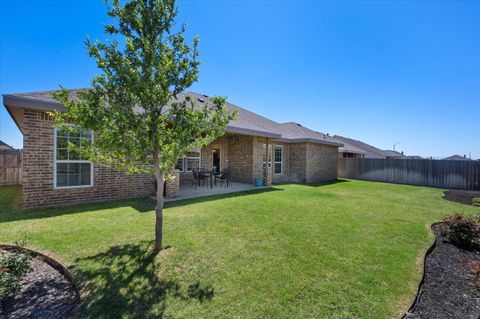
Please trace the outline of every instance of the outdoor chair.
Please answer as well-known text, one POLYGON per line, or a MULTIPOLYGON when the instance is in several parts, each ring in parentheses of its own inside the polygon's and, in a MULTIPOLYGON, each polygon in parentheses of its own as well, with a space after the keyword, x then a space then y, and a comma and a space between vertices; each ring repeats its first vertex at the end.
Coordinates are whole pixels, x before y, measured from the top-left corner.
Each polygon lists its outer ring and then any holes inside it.
POLYGON ((217 181, 223 185, 224 183, 226 188, 227 187, 229 186, 230 174, 230 170, 226 169, 225 169, 220 173, 222 174, 215 175, 215 186, 217 182, 217 181))
POLYGON ((193 180, 191 186, 191 187, 195 186, 196 189, 197 185, 198 183, 198 186, 201 186, 201 182, 205 183, 206 178, 204 174, 195 169, 192 170, 193 176, 193 180))

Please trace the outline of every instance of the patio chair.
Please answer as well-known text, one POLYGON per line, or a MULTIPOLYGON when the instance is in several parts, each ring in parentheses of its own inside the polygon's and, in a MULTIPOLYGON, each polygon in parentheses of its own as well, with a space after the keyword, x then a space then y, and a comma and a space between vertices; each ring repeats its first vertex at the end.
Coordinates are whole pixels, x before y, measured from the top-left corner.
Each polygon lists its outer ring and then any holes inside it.
POLYGON ((224 183, 226 188, 227 187, 229 186, 230 174, 230 170, 226 169, 224 169, 219 175, 215 175, 215 186, 217 182, 217 181, 223 185, 224 183))
POLYGON ((201 186, 201 182, 203 181, 205 183, 206 178, 202 173, 195 169, 192 170, 193 176, 193 180, 191 186, 192 188, 195 184, 195 190, 197 186, 198 183, 198 186, 201 186))

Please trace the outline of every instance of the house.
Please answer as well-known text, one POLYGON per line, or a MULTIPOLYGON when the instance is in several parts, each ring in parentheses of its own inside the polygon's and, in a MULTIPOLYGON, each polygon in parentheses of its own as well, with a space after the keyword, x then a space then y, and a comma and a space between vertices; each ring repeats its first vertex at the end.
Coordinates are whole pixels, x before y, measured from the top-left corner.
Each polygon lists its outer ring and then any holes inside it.
POLYGON ((338 157, 341 158, 365 158, 367 154, 368 153, 364 150, 356 146, 352 143, 348 141, 348 139, 341 140, 336 136, 335 136, 331 138, 333 139, 333 140, 343 144, 343 146, 339 147, 338 152, 338 157))
POLYGON ((4 142, 0 140, 0 150, 13 150, 15 149, 11 146, 10 146, 4 142))
POLYGON ((369 158, 386 159, 406 159, 409 158, 402 153, 396 151, 390 150, 382 150, 366 143, 361 141, 337 135, 333 135, 333 139, 338 142, 344 144, 344 146, 339 148, 339 157, 369 158))
POLYGON ((460 161, 471 161, 472 159, 466 157, 466 155, 461 156, 459 155, 455 155, 442 159, 444 160, 448 160, 453 161, 451 160, 460 161))
MULTIPOLYGON (((180 159, 173 174, 176 178, 166 184, 166 197, 175 197, 179 195, 179 190, 191 181, 193 169, 218 170, 228 168, 231 173, 231 181, 252 184, 256 178, 262 178, 265 185, 282 182, 317 182, 337 179, 337 151, 343 144, 322 133, 311 130, 296 123, 278 123, 230 103, 226 107, 238 111, 238 118, 228 124, 225 134, 210 144, 200 149, 190 150, 184 158, 180 159)), ((71 158, 65 145, 76 138, 75 136, 60 136, 52 125, 52 120, 47 112, 55 110, 64 110, 60 103, 52 98, 53 91, 35 92, 3 95, 3 104, 23 134, 23 207, 30 207, 62 205, 75 203, 112 200, 153 195, 155 191, 155 182, 153 176, 143 175, 128 175, 105 166, 77 158, 71 158)), ((190 92, 177 97, 183 100, 187 94, 194 100, 209 103, 208 96, 190 92)), ((93 133, 84 131, 85 137, 92 139, 93 133)), ((76 98, 76 91, 72 89, 72 96, 76 98)))

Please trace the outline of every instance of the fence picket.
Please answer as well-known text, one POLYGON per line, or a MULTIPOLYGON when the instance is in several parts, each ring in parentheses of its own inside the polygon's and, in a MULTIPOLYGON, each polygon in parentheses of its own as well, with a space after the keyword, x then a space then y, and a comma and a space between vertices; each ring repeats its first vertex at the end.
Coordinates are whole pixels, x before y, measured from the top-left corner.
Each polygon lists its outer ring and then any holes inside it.
POLYGON ((434 187, 473 190, 480 191, 480 161, 456 161, 417 159, 371 159, 349 158, 339 158, 338 165, 338 177, 376 181, 434 187))

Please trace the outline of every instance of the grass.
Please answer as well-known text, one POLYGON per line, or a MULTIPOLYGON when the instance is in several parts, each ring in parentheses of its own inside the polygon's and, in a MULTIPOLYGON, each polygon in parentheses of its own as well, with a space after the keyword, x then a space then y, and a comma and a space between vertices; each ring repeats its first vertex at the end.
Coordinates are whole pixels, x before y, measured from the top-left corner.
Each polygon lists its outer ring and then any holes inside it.
POLYGON ((21 186, 17 185, 13 185, 11 186, 0 186, 0 212, 5 211, 9 211, 19 209, 21 205, 21 194, 22 190, 21 186))
POLYGON ((57 208, 0 213, 0 242, 13 242, 26 236, 31 247, 50 254, 69 266, 81 288, 84 299, 82 315, 91 318, 368 318, 397 318, 410 304, 421 276, 421 260, 433 237, 427 225, 454 211, 480 214, 480 208, 450 202, 442 199, 440 189, 358 181, 345 181, 337 183, 312 185, 290 184, 237 196, 227 195, 170 203, 165 210, 165 243, 170 247, 154 258, 149 254, 154 228, 153 202, 143 199, 57 208))

